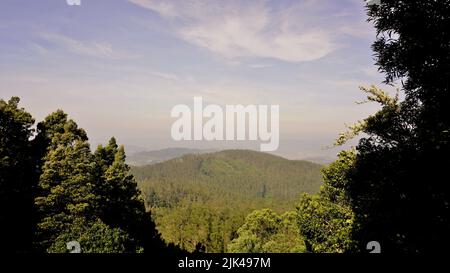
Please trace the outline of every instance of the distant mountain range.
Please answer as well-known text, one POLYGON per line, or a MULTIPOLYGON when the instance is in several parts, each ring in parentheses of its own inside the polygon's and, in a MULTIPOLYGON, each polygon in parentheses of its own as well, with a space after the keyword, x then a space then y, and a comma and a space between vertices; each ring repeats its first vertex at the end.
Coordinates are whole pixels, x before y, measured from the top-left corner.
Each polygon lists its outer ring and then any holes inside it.
POLYGON ((326 156, 314 156, 312 157, 306 157, 301 160, 304 160, 309 161, 320 164, 326 165, 331 163, 336 160, 336 157, 326 156))
MULTIPOLYGON (((141 147, 130 145, 132 146, 126 145, 127 159, 127 163, 132 166, 141 166, 159 163, 172 159, 186 155, 199 155, 203 154, 217 152, 221 150, 217 149, 204 149, 182 148, 168 148, 157 150, 144 151, 146 149, 141 147)), ((323 165, 328 164, 334 161, 336 157, 326 156, 313 156, 309 157, 306 157, 298 160, 303 160, 312 162, 323 165)))
POLYGON ((189 154, 196 155, 208 153, 216 151, 217 150, 208 149, 210 150, 201 149, 177 148, 168 148, 164 149, 151 151, 143 151, 131 153, 127 157, 127 164, 134 166, 140 166, 158 163, 189 154))

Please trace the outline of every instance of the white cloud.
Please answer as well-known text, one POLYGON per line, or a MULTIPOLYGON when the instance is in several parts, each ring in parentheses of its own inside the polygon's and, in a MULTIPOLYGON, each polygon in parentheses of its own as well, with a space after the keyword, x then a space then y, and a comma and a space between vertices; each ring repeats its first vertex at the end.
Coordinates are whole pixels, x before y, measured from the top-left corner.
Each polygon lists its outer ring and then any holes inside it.
POLYGON ((279 9, 265 1, 254 2, 250 3, 246 1, 211 1, 189 0, 178 1, 150 0, 129 0, 130 2, 157 13, 163 18, 171 22, 177 35, 182 39, 190 43, 209 50, 228 59, 263 58, 270 58, 290 62, 301 62, 319 59, 331 53, 339 47, 335 37, 338 26, 331 25, 328 18, 315 18, 313 12, 317 13, 317 1, 299 1, 279 9))
POLYGON ((43 33, 39 36, 46 40, 56 44, 75 54, 83 55, 88 56, 105 58, 114 59, 129 59, 138 58, 139 55, 132 53, 121 51, 114 49, 110 43, 98 42, 90 42, 80 41, 67 36, 62 35, 53 33, 43 33))
POLYGON ((248 67, 256 69, 260 69, 272 67, 275 65, 271 64, 259 63, 255 63, 253 64, 249 64, 248 67))
POLYGON ((174 5, 170 2, 166 1, 161 1, 157 2, 142 0, 128 0, 131 2, 142 7, 153 10, 166 17, 175 17, 178 15, 174 5))
POLYGON ((167 80, 179 80, 179 77, 177 75, 169 73, 162 72, 156 71, 151 71, 148 73, 152 76, 160 78, 167 80))

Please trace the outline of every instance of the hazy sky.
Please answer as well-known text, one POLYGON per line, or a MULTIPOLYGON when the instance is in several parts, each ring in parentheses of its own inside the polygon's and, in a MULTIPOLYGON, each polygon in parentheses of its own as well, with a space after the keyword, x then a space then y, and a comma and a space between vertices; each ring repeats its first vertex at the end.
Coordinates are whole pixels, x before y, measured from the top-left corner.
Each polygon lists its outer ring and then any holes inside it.
POLYGON ((204 143, 172 142, 169 131, 174 120, 170 116, 171 108, 179 103, 193 105, 193 96, 203 96, 205 103, 228 104, 280 104, 280 154, 294 158, 335 154, 336 150, 323 150, 346 126, 376 111, 376 105, 355 105, 365 97, 358 89, 359 85, 380 84, 383 78, 376 70, 370 46, 375 36, 372 26, 367 22, 362 0, 201 1, 197 0, 164 1, 154 0, 81 0, 82 6, 68 6, 65 0, 2 0, 0 6, 0 97, 21 96, 23 106, 39 120, 60 107, 87 130, 93 145, 115 135, 121 143, 154 149, 170 147, 248 148, 259 147, 259 142, 204 143))

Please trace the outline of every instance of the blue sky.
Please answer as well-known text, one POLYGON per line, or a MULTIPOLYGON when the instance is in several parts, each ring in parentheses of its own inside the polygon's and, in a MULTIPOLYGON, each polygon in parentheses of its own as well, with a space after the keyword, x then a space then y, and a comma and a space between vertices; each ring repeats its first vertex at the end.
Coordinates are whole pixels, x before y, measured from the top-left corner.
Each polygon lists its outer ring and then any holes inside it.
POLYGON ((60 107, 87 130, 93 144, 103 142, 114 134, 122 143, 153 149, 177 146, 207 148, 256 148, 259 143, 236 142, 226 143, 176 143, 171 140, 170 129, 173 119, 169 116, 172 106, 182 103, 192 105, 194 96, 203 96, 205 103, 228 104, 280 104, 280 154, 293 158, 335 155, 336 150, 323 150, 345 126, 374 112, 377 105, 355 105, 365 98, 357 87, 361 85, 380 84, 384 77, 376 71, 370 46, 376 36, 371 24, 367 23, 362 0, 203 1, 197 0, 81 0, 81 6, 68 6, 65 0, 3 0, 0 9, 0 97, 20 96, 24 107, 39 120, 60 107))

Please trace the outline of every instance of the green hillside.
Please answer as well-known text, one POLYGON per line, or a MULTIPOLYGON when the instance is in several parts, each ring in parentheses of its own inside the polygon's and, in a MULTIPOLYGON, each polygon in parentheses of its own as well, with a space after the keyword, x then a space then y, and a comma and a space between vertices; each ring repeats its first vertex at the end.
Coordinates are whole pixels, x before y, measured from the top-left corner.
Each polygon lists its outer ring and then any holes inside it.
POLYGON ((254 209, 269 208, 282 212, 291 209, 301 193, 315 193, 319 190, 321 183, 321 177, 320 173, 321 165, 305 161, 289 160, 265 153, 247 150, 229 150, 220 152, 198 155, 187 155, 164 162, 146 166, 132 168, 132 172, 138 180, 138 184, 145 196, 147 207, 152 211, 159 230, 166 241, 175 243, 190 251, 198 249, 210 252, 218 252, 225 251, 228 242, 234 238, 236 230, 243 222, 246 215, 254 209))

